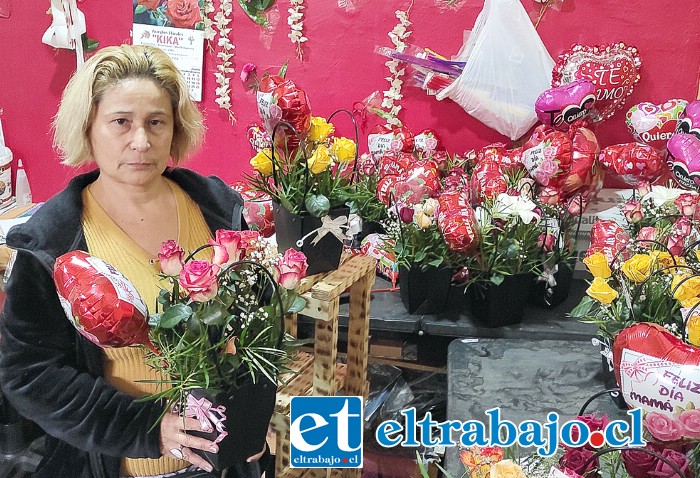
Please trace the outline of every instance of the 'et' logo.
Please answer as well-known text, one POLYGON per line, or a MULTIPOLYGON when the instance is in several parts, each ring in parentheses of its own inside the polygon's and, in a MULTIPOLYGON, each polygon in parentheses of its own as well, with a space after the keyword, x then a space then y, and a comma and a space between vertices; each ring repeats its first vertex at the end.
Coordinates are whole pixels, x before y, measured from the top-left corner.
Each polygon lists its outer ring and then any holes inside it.
POLYGON ((358 468, 362 466, 363 458, 362 447, 363 421, 363 398, 354 396, 336 396, 330 397, 320 396, 304 397, 291 397, 290 412, 290 467, 295 468, 358 468))

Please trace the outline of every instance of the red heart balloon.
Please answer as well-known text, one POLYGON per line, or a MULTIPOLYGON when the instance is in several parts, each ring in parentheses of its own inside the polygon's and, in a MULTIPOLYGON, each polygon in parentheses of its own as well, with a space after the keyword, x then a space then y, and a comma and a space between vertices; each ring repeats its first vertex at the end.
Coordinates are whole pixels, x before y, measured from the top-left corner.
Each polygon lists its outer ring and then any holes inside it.
POLYGON ((114 268, 100 259, 82 251, 71 251, 57 258, 54 267, 54 280, 61 303, 70 321, 82 335, 100 347, 122 347, 141 344, 158 353, 148 337, 147 308, 133 284, 114 268))
POLYGON ((585 198, 596 194, 602 188, 603 182, 604 171, 598 163, 597 158, 599 151, 599 145, 596 136, 591 130, 581 127, 572 127, 569 131, 573 147, 571 167, 570 171, 562 184, 561 191, 562 198, 566 199, 581 193, 585 198))
POLYGON ((671 137, 675 130, 680 116, 683 112, 687 104, 687 100, 677 99, 671 99, 660 105, 657 105, 647 102, 640 103, 630 108, 626 115, 626 122, 628 129, 637 142, 647 144, 657 149, 661 150, 665 148, 667 142, 671 137))
POLYGON ((638 143, 627 143, 605 147, 600 153, 599 158, 600 164, 606 169, 618 175, 621 180, 632 186, 637 186, 641 180, 652 182, 658 178, 664 171, 665 165, 662 157, 656 149, 644 144, 638 143))
POLYGON ((396 152, 390 151, 383 154, 379 160, 377 168, 378 176, 380 178, 389 175, 395 175, 399 176, 403 175, 412 164, 414 159, 412 155, 402 152, 396 152))
POLYGON ((471 187, 473 202, 480 205, 484 198, 492 198, 498 196, 498 194, 507 192, 508 186, 507 179, 499 165, 495 162, 491 161, 486 161, 481 163, 477 164, 473 172, 471 180, 471 187))
POLYGON ((630 406, 642 408, 648 412, 659 412, 673 417, 674 411, 685 409, 688 404, 700 405, 700 349, 685 343, 658 324, 648 323, 637 323, 621 331, 615 339, 613 346, 613 362, 615 375, 625 400, 630 406))
POLYGON ((521 155, 521 160, 532 177, 540 184, 544 186, 550 186, 558 190, 567 179, 571 168, 573 144, 567 133, 555 130, 545 125, 539 125, 523 146, 523 151, 521 155))
POLYGON ((569 50, 561 54, 554 68, 552 86, 557 87, 580 79, 592 82, 596 87, 596 100, 590 115, 591 119, 595 122, 601 121, 610 117, 623 105, 626 99, 632 92, 635 84, 639 81, 641 62, 636 48, 620 43, 602 46, 575 45, 569 50))

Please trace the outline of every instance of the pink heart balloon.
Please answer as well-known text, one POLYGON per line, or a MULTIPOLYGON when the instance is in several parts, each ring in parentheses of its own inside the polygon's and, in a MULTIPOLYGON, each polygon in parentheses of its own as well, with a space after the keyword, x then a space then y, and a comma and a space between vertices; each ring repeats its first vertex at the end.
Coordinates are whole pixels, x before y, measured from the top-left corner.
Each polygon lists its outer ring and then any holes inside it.
POLYGON ((676 129, 677 133, 691 134, 700 139, 700 100, 695 100, 687 105, 684 111, 680 116, 676 129))
POLYGON ((679 185, 687 189, 700 190, 700 139, 690 134, 676 134, 667 142, 668 156, 667 163, 672 173, 674 178, 679 185))
POLYGON ((546 125, 561 129, 566 129, 575 121, 587 116, 595 100, 596 87, 592 82, 584 80, 576 80, 564 85, 546 90, 535 100, 535 110, 539 120, 546 125))
POLYGON ((668 140, 670 139, 676 129, 679 118, 687 104, 687 100, 677 99, 671 99, 660 105, 657 105, 647 102, 640 103, 630 108, 626 115, 626 122, 628 129, 636 141, 646 144, 660 150, 664 149, 668 140))

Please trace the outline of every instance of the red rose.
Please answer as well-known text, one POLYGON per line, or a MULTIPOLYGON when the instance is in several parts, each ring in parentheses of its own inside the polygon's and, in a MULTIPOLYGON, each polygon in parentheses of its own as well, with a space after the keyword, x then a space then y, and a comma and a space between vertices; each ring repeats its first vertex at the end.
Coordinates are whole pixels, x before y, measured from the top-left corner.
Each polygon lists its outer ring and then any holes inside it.
POLYGON ((154 10, 155 9, 160 5, 161 1, 162 0, 139 0, 137 1, 138 5, 141 5, 150 10, 154 10))
POLYGON ((172 22, 174 27, 181 28, 191 28, 198 22, 202 21, 199 7, 198 0, 166 0, 167 9, 165 13, 172 22))
POLYGON ((215 297, 218 291, 217 275, 220 269, 218 265, 205 261, 191 261, 184 265, 179 277, 179 282, 185 291, 187 291, 191 299, 198 302, 205 302, 215 297))
POLYGON ((160 267, 162 273, 171 276, 175 276, 179 275, 183 266, 184 250, 175 240, 169 240, 162 243, 161 249, 158 256, 160 267))
POLYGON ((583 448, 571 448, 566 451, 559 461, 559 464, 563 467, 567 468, 583 476, 598 468, 598 458, 592 459, 590 458, 594 455, 593 451, 583 448))
POLYGON ((539 236, 537 245, 546 253, 552 252, 553 248, 556 238, 554 235, 547 233, 543 233, 539 236))
POLYGON ((305 277, 308 266, 305 255, 301 252, 292 249, 288 249, 277 265, 277 269, 279 274, 279 284, 286 289, 293 289, 297 287, 301 279, 305 277))
POLYGON ((624 450, 621 453, 621 459, 628 474, 633 478, 649 478, 652 476, 649 473, 654 471, 658 459, 654 456, 642 451, 644 449, 655 452, 657 451, 652 445, 648 444, 642 449, 637 449, 633 448, 624 450))

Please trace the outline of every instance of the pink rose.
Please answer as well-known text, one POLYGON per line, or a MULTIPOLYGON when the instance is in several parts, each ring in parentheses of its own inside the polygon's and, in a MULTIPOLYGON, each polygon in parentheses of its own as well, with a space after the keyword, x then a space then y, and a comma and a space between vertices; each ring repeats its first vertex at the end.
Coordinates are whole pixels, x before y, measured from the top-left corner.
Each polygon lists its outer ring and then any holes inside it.
POLYGON ((642 246, 648 246, 651 244, 647 241, 654 241, 656 237, 656 228, 649 226, 647 226, 640 229, 637 235, 637 241, 640 242, 642 246))
POLYGON ((240 238, 240 248, 244 251, 242 259, 247 255, 248 250, 252 247, 253 243, 260 239, 260 231, 246 230, 244 231, 238 231, 240 238))
MULTIPOLYGON (((689 461, 685 454, 667 448, 661 452, 661 456, 677 466, 684 477, 692 477, 693 473, 689 469, 689 461)), ((680 478, 673 468, 660 459, 656 463, 655 469, 649 472, 650 476, 662 478, 680 478)))
POLYGON ((190 261, 184 265, 179 277, 179 282, 182 288, 187 291, 191 299, 197 302, 205 302, 215 297, 218 291, 217 275, 220 269, 220 267, 207 261, 190 261))
POLYGON ((668 416, 657 412, 649 412, 644 419, 644 423, 647 429, 656 440, 667 442, 681 439, 683 431, 683 425, 679 422, 668 416))
POLYGON ((256 65, 252 63, 246 63, 242 68, 240 76, 242 82, 243 82, 247 81, 248 77, 251 73, 256 71, 256 65))
POLYGON ((232 336, 227 342, 225 349, 225 353, 229 354, 234 355, 236 354, 237 350, 235 342, 237 338, 236 336, 232 336))
POLYGON ((537 246, 543 250, 543 252, 548 253, 552 251, 556 238, 554 235, 547 233, 543 233, 539 235, 537 246))
POLYGON ((560 198, 559 195, 559 191, 552 187, 545 187, 540 191, 539 198, 543 204, 554 205, 558 204, 560 198))
POLYGON ((161 273, 171 276, 175 276, 179 275, 183 267, 184 249, 174 240, 169 240, 162 243, 161 249, 158 255, 160 266, 161 273))
POLYGON ((681 217, 676 220, 673 225, 672 229, 672 233, 677 235, 686 237, 690 235, 692 227, 690 220, 686 217, 681 217))
POLYGON ((542 171, 550 176, 554 175, 558 170, 558 163, 551 159, 545 159, 540 165, 538 169, 542 171))
POLYGON ((214 248, 214 258, 211 260, 216 264, 222 264, 236 262, 240 260, 243 254, 245 249, 241 247, 241 231, 236 231, 220 229, 215 232, 215 239, 208 241, 214 248), (223 262, 219 261, 225 257, 223 262))
POLYGON ((640 181, 637 187, 638 196, 641 198, 648 194, 651 190, 651 185, 648 181, 644 180, 640 181))
POLYGON ((683 437, 695 440, 700 439, 700 410, 696 409, 692 409, 683 411, 678 418, 678 421, 683 425, 683 437))
POLYGON ((640 221, 644 218, 644 215, 641 202, 636 200, 630 200, 623 204, 621 209, 627 220, 631 225, 640 221))
POLYGON ((550 162, 554 160, 556 156, 556 147, 549 145, 551 146, 548 146, 544 147, 542 153, 545 160, 546 161, 550 161, 550 162))
POLYGON ((670 254, 674 255, 680 255, 684 248, 684 242, 685 236, 676 234, 669 235, 666 245, 670 254))
POLYGON ((277 270, 279 274, 279 282, 282 287, 286 289, 292 289, 296 288, 301 280, 305 277, 308 266, 305 255, 301 252, 292 249, 288 249, 277 265, 277 270))
POLYGON ((551 177, 552 176, 545 171, 541 169, 537 169, 534 174, 535 178, 537 182, 544 186, 548 185, 551 177))
POLYGON ((176 28, 191 28, 198 22, 202 22, 198 0, 166 0, 167 8, 165 12, 168 17, 176 28))
POLYGON ((689 193, 682 193, 679 197, 675 199, 674 203, 677 207, 680 213, 685 216, 690 217, 694 216, 697 206, 697 196, 689 193))

